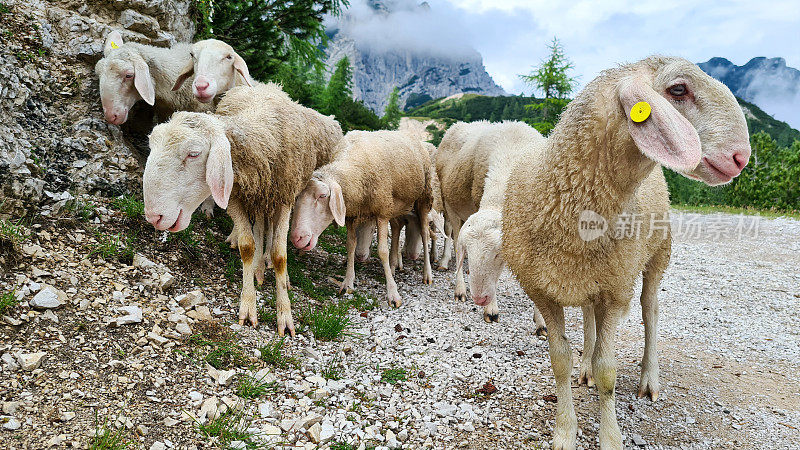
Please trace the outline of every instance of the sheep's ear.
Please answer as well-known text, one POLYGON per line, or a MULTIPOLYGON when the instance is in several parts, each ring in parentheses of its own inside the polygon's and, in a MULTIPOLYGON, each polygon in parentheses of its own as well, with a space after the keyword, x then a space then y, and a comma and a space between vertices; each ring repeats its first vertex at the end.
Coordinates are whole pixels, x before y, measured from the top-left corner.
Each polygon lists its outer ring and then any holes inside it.
POLYGON ((466 249, 462 242, 459 239, 455 244, 456 248, 455 248, 457 256, 456 263, 456 272, 462 269, 466 251, 466 249))
POLYGON ((172 86, 172 91, 176 91, 180 89, 183 83, 190 77, 194 74, 194 61, 191 57, 187 64, 181 72, 181 74, 177 78, 173 87, 172 86))
POLYGON ((247 85, 251 87, 253 86, 252 80, 246 63, 242 57, 235 53, 234 54, 234 62, 233 66, 235 70, 239 72, 242 77, 247 85))
POLYGON ((223 131, 222 133, 214 133, 211 144, 206 166, 206 180, 211 190, 212 196, 217 204, 222 208, 226 209, 229 202, 234 181, 230 143, 226 135, 223 131))
POLYGON ((106 57, 110 51, 114 49, 118 48, 124 44, 122 36, 120 32, 116 30, 112 30, 107 37, 105 43, 103 52, 106 57))
POLYGON ((329 201, 329 206, 331 211, 338 226, 344 226, 345 224, 346 210, 341 187, 336 181, 330 180, 328 184, 331 191, 329 201))
POLYGON ((150 105, 154 105, 155 95, 155 91, 153 81, 148 67, 144 60, 140 58, 135 58, 133 62, 134 68, 134 86, 144 101, 150 105))
POLYGON ((677 171, 692 171, 701 161, 701 147, 699 135, 691 123, 662 96, 655 91, 645 78, 637 76, 623 79, 618 86, 619 99, 625 115, 629 131, 636 145, 645 156, 664 166, 677 171), (631 112, 639 102, 646 102, 651 110, 648 117, 646 113, 636 118, 646 117, 638 123, 631 119, 631 112))

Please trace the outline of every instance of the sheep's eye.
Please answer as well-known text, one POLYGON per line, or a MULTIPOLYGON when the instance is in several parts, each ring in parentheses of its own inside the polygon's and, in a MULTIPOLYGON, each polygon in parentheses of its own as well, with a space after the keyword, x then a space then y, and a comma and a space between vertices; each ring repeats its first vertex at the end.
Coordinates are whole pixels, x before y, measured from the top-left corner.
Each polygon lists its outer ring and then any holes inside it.
POLYGON ((190 56, 193 60, 195 56, 193 52, 190 52, 190 56))
POLYGON ((227 54, 226 59, 230 60, 233 59, 232 55, 228 55, 227 54))
POLYGON ((328 194, 326 193, 324 193, 319 195, 318 199, 324 199, 328 197, 328 194))
POLYGON ((126 73, 125 76, 126 79, 130 79, 134 77, 134 74, 130 73, 126 73))
POLYGON ((673 86, 669 88, 669 94, 675 97, 680 97, 685 96, 688 92, 688 90, 685 84, 679 84, 673 86))
POLYGON ((188 153, 188 158, 195 158, 199 156, 200 154, 200 152, 198 151, 192 151, 188 153))

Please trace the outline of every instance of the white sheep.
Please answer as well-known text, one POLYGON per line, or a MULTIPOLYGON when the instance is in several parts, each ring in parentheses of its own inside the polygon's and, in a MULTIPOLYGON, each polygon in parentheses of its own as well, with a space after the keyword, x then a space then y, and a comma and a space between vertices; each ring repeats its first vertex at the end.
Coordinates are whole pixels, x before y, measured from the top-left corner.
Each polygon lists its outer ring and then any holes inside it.
MULTIPOLYGON (((503 254, 506 262, 543 315, 548 328, 549 351, 556 382, 557 408, 553 445, 554 449, 575 448, 577 423, 570 386, 572 356, 565 334, 563 306, 593 306, 596 336, 592 359, 592 371, 599 395, 601 413, 599 438, 600 448, 623 448, 615 410, 615 332, 628 307, 638 275, 643 274, 642 304, 644 316, 653 315, 660 280, 669 260, 671 245, 668 220, 669 198, 660 165, 690 176, 701 163, 729 178, 738 175, 751 156, 745 118, 730 90, 685 59, 652 57, 600 73, 567 107, 549 138, 533 152, 542 154, 532 163, 519 161, 510 175, 503 207, 503 254), (635 229, 619 226, 638 219, 635 229)), ((642 382, 648 382, 650 368, 643 365, 642 382)))
MULTIPOLYGON (((478 211, 469 216, 459 230, 457 241, 457 272, 461 271, 465 255, 470 260, 469 286, 474 303, 484 307, 484 321, 489 322, 498 322, 499 312, 496 293, 498 280, 505 266, 505 262, 501 252, 502 238, 502 205, 509 175, 514 164, 523 159, 532 164, 537 154, 532 149, 545 140, 540 133, 528 125, 521 122, 503 122, 487 127, 482 127, 474 132, 463 147, 463 152, 473 155, 474 161, 478 161, 486 167, 486 174, 478 211)), ((540 313, 534 307, 534 319, 537 334, 544 335, 546 331, 545 323, 540 313)))
MULTIPOLYGON (((401 299, 390 266, 388 240, 389 222, 414 208, 425 218, 432 204, 430 155, 418 140, 410 139, 400 131, 351 131, 342 140, 337 148, 337 158, 331 163, 316 170, 311 180, 298 198, 292 225, 291 239, 296 248, 308 251, 314 248, 321 233, 334 219, 339 226, 347 225, 347 270, 341 287, 343 291, 352 290, 355 278, 354 263, 357 239, 356 232, 358 225, 365 221, 376 220, 378 232, 378 254, 384 269, 387 286, 387 299, 390 305, 397 307, 401 306, 401 299)), ((432 283, 427 226, 423 228, 423 243, 425 259, 423 273, 423 283, 428 284, 432 283)))
POLYGON ((219 104, 215 114, 179 112, 170 121, 155 127, 150 138, 151 151, 144 174, 145 217, 159 230, 180 231, 188 226, 192 213, 210 194, 221 208, 227 208, 238 232, 238 245, 243 265, 243 286, 239 311, 239 324, 247 322, 257 325, 256 296, 253 280, 256 262, 260 259, 263 248, 255 242, 252 219, 255 223, 256 235, 263 232, 265 216, 273 225, 271 256, 276 278, 277 325, 279 334, 295 333, 287 289, 286 245, 290 213, 296 197, 305 186, 315 168, 331 159, 335 145, 342 139, 341 128, 335 120, 293 102, 277 85, 271 83, 231 89, 219 104))
POLYGON ((191 58, 175 81, 172 89, 176 91, 183 88, 184 82, 194 75, 191 90, 195 97, 202 103, 212 103, 220 95, 237 86, 253 86, 256 82, 251 78, 246 62, 229 44, 215 39, 208 39, 194 43, 191 47, 191 58))
POLYGON ((166 120, 174 111, 209 111, 211 107, 200 103, 193 96, 190 87, 173 91, 175 80, 191 59, 190 54, 191 44, 179 43, 170 48, 163 48, 123 41, 121 34, 115 30, 107 36, 104 48, 104 57, 97 62, 95 71, 99 79, 99 89, 105 118, 109 123, 120 125, 126 122, 131 107, 139 100, 143 100, 154 107, 157 117, 161 120, 166 120))

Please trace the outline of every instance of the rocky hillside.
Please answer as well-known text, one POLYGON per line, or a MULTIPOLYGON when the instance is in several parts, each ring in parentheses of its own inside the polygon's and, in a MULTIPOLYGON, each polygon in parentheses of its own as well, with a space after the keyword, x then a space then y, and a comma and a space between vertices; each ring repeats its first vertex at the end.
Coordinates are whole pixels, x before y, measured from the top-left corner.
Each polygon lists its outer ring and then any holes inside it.
POLYGON ((354 69, 354 96, 380 115, 386 106, 389 94, 397 86, 400 90, 401 108, 409 102, 414 106, 434 98, 444 97, 459 93, 473 93, 493 96, 505 95, 504 90, 498 86, 484 68, 481 55, 471 47, 463 46, 445 51, 420 45, 414 37, 397 34, 407 32, 397 28, 402 26, 407 30, 413 29, 404 25, 408 21, 420 20, 424 24, 431 8, 425 3, 419 4, 415 1, 390 1, 371 0, 364 2, 351 2, 355 5, 338 20, 327 27, 331 41, 326 51, 328 56, 327 65, 332 68, 344 55, 348 57, 354 69), (384 35, 374 36, 381 30, 390 30, 384 35))
MULTIPOLYGON (((103 38, 113 28, 121 30, 125 39, 161 46, 192 39, 194 26, 189 14, 191 0, 24 0, 1 0, 0 5, 0 214, 24 215, 27 207, 42 205, 41 214, 50 214, 53 205, 61 205, 74 194, 87 193, 118 194, 129 188, 139 189, 138 182, 144 155, 129 142, 138 134, 106 123, 101 116, 97 80, 92 69, 102 54, 103 38)), ((146 115, 153 112, 141 107, 134 113, 146 115)))
POLYGON ((698 63, 699 67, 728 86, 736 96, 755 104, 778 119, 785 121, 796 128, 800 127, 800 70, 787 66, 784 58, 771 58, 759 57, 753 58, 743 66, 737 66, 725 58, 715 57, 704 63, 698 63))

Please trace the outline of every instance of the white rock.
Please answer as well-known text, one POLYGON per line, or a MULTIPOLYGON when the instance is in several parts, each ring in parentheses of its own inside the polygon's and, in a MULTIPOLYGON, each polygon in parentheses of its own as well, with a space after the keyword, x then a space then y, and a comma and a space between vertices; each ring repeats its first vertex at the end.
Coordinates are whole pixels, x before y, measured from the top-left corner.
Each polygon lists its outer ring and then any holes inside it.
POLYGON ((333 438, 335 434, 335 430, 334 426, 332 422, 328 420, 324 420, 321 425, 320 439, 320 443, 324 443, 327 442, 333 438))
POLYGON ((169 272, 165 272, 160 275, 159 280, 159 287, 163 290, 167 290, 174 286, 176 282, 176 278, 169 272))
POLYGON ((229 385, 232 380, 232 378, 236 373, 236 369, 226 371, 224 370, 219 370, 210 365, 206 364, 206 368, 211 378, 220 385, 225 386, 229 385))
POLYGON ((20 428, 21 427, 21 423, 15 418, 11 417, 8 421, 3 424, 3 428, 9 430, 16 430, 20 428))
POLYGON ((196 306, 194 310, 187 312, 187 316, 197 320, 212 321, 213 318, 208 307, 204 305, 200 306, 196 306))
POLYGON ((42 314, 42 318, 45 319, 49 320, 56 323, 60 323, 58 318, 52 310, 47 310, 42 314))
POLYGON ((324 417, 316 413, 311 413, 300 420, 300 428, 305 429, 313 425, 322 421, 323 418, 324 417))
POLYGON ((60 292, 52 286, 46 286, 29 301, 30 307, 37 309, 55 309, 61 307, 66 301, 66 294, 60 292))
POLYGON ((7 366, 9 370, 14 371, 18 370, 20 368, 19 364, 14 356, 10 353, 4 353, 0 358, 7 366))
POLYGON ((156 441, 150 446, 149 450, 166 450, 167 447, 166 444, 160 441, 156 441))
POLYGON ((118 326, 130 324, 141 323, 143 319, 143 313, 141 308, 137 305, 127 305, 119 308, 119 310, 126 313, 126 315, 114 319, 113 323, 118 326))
POLYGON ((281 419, 282 415, 281 411, 275 407, 272 403, 268 402, 262 403, 258 407, 261 418, 270 418, 281 419))
POLYGON ((320 443, 321 427, 320 423, 315 423, 308 428, 307 433, 310 440, 315 444, 320 443))
POLYGON ((20 402, 16 401, 10 401, 8 402, 4 402, 2 408, 2 412, 5 414, 12 415, 16 414, 17 411, 20 405, 20 402))
POLYGON ((463 426, 463 430, 466 432, 474 432, 475 430, 475 428, 472 422, 466 422, 463 426))
POLYGON ((245 449, 247 448, 247 444, 243 441, 233 441, 229 443, 228 448, 231 449, 240 450, 245 449))
POLYGON ((173 418, 169 417, 166 418, 165 418, 163 422, 165 426, 170 427, 172 427, 178 424, 180 422, 179 421, 173 418))
POLYGON ((271 436, 276 436, 281 435, 282 432, 280 428, 270 424, 266 424, 262 426, 261 431, 264 435, 271 436))
POLYGON ((330 396, 332 394, 328 390, 324 388, 320 388, 311 393, 310 397, 315 400, 318 400, 326 398, 330 396))
POLYGON ((203 399, 203 395, 200 392, 196 391, 191 391, 188 395, 190 400, 193 407, 197 407, 201 404, 203 399))
POLYGON ((166 338, 152 331, 150 331, 147 335, 147 339, 159 345, 163 345, 170 341, 166 338))
POLYGON ((188 310, 196 306, 208 303, 207 302, 205 296, 201 290, 195 290, 185 294, 179 295, 176 299, 180 306, 188 310))
POLYGON ((66 411, 61 413, 60 418, 61 421, 64 422, 70 421, 76 417, 76 413, 71 411, 66 411))
POLYGON ((38 352, 36 353, 25 354, 23 353, 17 353, 16 356, 18 362, 21 368, 26 371, 32 371, 40 367, 44 356, 46 355, 46 352, 38 352))
POLYGON ((133 266, 139 268, 152 268, 156 266, 156 264, 141 254, 138 253, 133 256, 133 266))
POLYGON ((397 433, 397 439, 402 442, 406 442, 408 438, 408 431, 404 429, 397 433))
POLYGON ((219 415, 218 410, 218 402, 217 397, 208 397, 202 404, 200 408, 199 414, 202 419, 203 415, 208 421, 212 421, 216 419, 219 415))
POLYGON ((187 336, 192 334, 192 332, 191 328, 187 323, 183 322, 179 322, 176 326, 175 328, 177 332, 184 336, 187 336))

